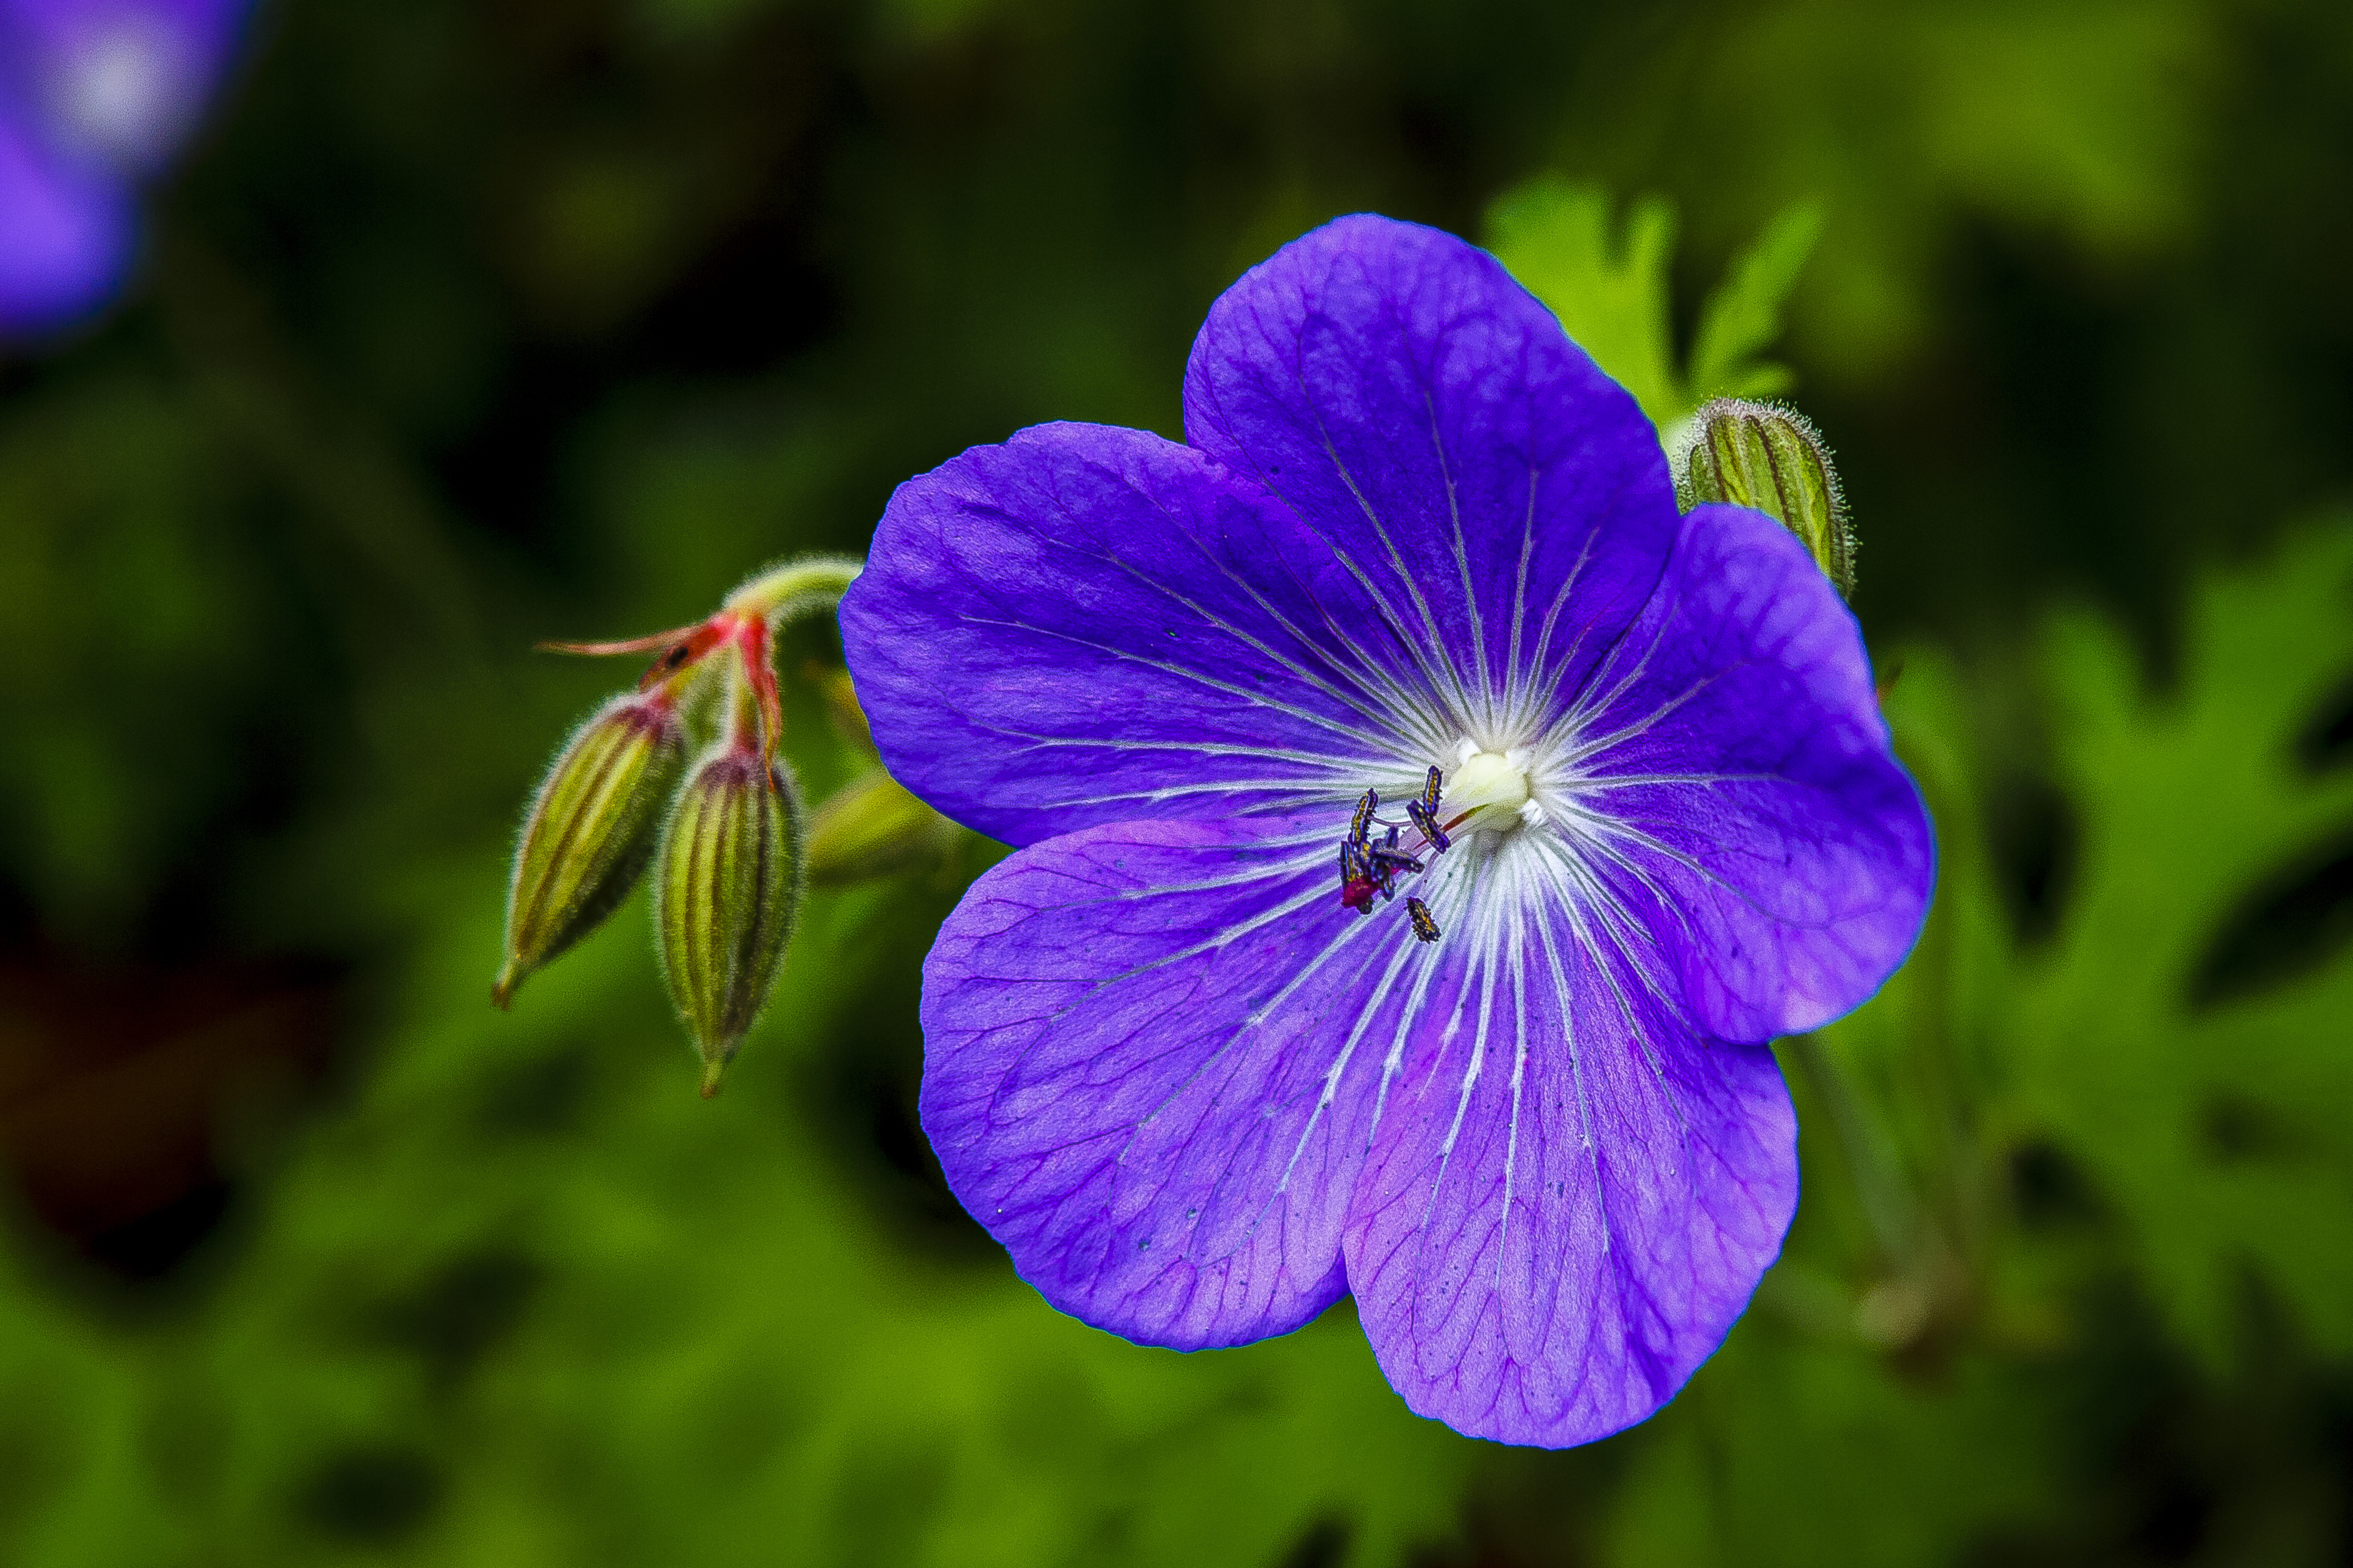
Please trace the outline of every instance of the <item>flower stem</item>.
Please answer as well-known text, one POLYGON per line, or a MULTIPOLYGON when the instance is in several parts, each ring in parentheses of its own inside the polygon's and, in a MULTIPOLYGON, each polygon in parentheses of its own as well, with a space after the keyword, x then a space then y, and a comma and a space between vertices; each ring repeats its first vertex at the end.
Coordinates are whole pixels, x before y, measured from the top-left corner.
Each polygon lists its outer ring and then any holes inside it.
POLYGON ((725 602, 724 610, 742 616, 758 616, 774 626, 800 613, 834 605, 863 569, 863 562, 849 557, 820 556, 780 563, 760 572, 735 590, 725 602))
POLYGON ((747 662, 729 665, 724 671, 726 716, 725 740, 731 748, 748 750, 762 748, 766 735, 755 681, 747 662))

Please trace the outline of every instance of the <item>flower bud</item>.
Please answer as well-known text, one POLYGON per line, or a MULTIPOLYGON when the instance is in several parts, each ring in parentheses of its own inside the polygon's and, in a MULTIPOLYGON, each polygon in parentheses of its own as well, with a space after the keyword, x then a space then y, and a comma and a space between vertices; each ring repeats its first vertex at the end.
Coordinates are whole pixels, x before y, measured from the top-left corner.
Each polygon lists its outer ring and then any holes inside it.
POLYGON ((797 785, 785 770, 764 763, 755 746, 724 742, 705 754, 678 796, 661 850, 655 913, 661 958, 671 995, 695 1040, 704 1067, 703 1094, 714 1094, 722 1073, 758 1016, 779 973, 805 889, 803 812, 797 785))
POLYGON ((955 826, 878 768, 860 776, 823 803, 813 816, 808 837, 808 868, 811 880, 818 886, 840 886, 885 876, 940 856, 952 841, 955 826))
POLYGON ((1696 411, 1672 457, 1680 502, 1686 510, 1703 502, 1729 502, 1765 511, 1783 523, 1804 542, 1843 595, 1852 592, 1854 542, 1842 493, 1820 434, 1801 414, 1781 405, 1718 397, 1696 411))
POLYGON ((504 1008, 523 979, 593 930, 628 895, 651 858, 660 806, 670 793, 685 752, 681 724, 674 707, 661 695, 624 694, 607 703, 576 731, 550 771, 524 823, 514 864, 506 929, 505 962, 493 987, 493 1000, 504 1008))

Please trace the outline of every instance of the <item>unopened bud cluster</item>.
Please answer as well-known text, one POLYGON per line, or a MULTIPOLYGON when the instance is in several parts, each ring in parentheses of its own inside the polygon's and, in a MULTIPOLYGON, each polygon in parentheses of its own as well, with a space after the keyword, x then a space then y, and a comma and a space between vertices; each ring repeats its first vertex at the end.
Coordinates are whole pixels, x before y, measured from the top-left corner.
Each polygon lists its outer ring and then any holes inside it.
MULTIPOLYGON (((873 766, 823 808, 812 831, 794 773, 779 754, 783 712, 773 659, 776 629, 793 616, 833 606, 860 568, 856 562, 822 560, 781 566, 751 579, 702 624, 617 643, 549 645, 565 652, 657 655, 636 690, 609 699, 567 741, 530 808, 520 836, 511 890, 504 957, 492 996, 504 1008, 524 979, 602 923, 658 858, 654 903, 658 944, 670 992, 702 1059, 704 1094, 712 1093, 775 989, 813 868, 824 881, 848 881, 902 867, 945 847, 950 826, 873 766), (696 727, 713 731, 689 768, 696 727), (718 702, 702 700, 712 685, 723 689, 718 702), (698 727, 691 715, 717 716, 698 727)), ((828 706, 864 733, 844 677, 828 684, 828 706)))
POLYGON ((1843 595, 1853 592, 1855 543, 1841 490, 1821 435, 1805 416, 1783 405, 1718 397, 1696 411, 1672 457, 1679 499, 1685 510, 1704 502, 1725 502, 1750 507, 1774 516, 1801 540, 1843 595))

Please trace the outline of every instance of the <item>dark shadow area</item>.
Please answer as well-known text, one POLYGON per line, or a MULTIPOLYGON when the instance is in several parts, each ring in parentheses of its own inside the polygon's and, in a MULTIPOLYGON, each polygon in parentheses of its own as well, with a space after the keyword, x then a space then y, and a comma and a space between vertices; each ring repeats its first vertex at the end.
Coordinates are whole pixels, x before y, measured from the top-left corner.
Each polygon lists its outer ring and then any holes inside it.
POLYGON ((401 1447, 361 1447, 340 1451, 318 1464, 297 1500, 297 1512, 319 1535, 361 1547, 392 1547, 427 1525, 444 1490, 443 1478, 423 1453, 401 1447))
POLYGON ((2194 1008, 2220 1007, 2311 974, 2334 959, 2353 938, 2353 841, 2319 849, 2306 865, 2252 891, 2213 942, 2193 976, 2188 999, 2194 1008))
POLYGON ((224 965, 195 969, 83 969, 55 957, 45 963, 0 965, 0 1162, 28 1210, 86 1263, 125 1287, 152 1288, 173 1279, 216 1237, 234 1211, 244 1168, 223 1141, 227 1117, 241 1117, 240 1141, 265 1135, 326 1086, 337 1040, 339 966, 319 962, 224 965))

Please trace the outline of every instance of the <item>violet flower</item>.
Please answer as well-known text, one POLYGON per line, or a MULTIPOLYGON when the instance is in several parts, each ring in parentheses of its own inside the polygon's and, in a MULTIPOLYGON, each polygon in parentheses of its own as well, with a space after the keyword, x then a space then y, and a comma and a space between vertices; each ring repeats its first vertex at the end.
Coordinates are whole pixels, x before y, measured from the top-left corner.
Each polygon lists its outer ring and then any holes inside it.
POLYGON ((248 6, 247 0, 0 0, 0 338, 37 334, 69 324, 104 305, 123 285, 136 252, 138 184, 157 173, 184 142, 227 67, 248 6))
POLYGON ((1185 377, 1186 446, 1139 431, 1062 423, 975 449, 898 489, 841 616, 848 655, 874 737, 895 776, 944 812, 1020 848, 975 882, 924 966, 923 1121, 954 1190, 1055 1307, 1137 1342, 1191 1350, 1290 1331, 1350 1291, 1383 1372, 1413 1408, 1481 1437, 1564 1447, 1623 1428, 1665 1402, 1722 1340, 1778 1251, 1798 1194, 1792 1106, 1765 1041, 1826 1023, 1866 998, 1901 962, 1923 921, 1934 866, 1929 822, 1890 749, 1856 623, 1801 544, 1765 514, 1722 505, 1679 516, 1661 447, 1645 417, 1490 256, 1436 230, 1356 216, 1290 244, 1216 302, 1185 377))

